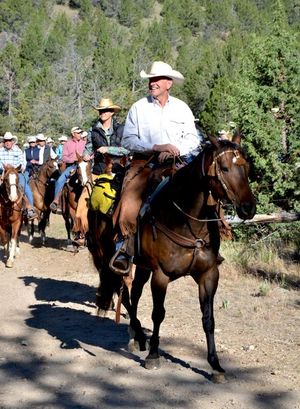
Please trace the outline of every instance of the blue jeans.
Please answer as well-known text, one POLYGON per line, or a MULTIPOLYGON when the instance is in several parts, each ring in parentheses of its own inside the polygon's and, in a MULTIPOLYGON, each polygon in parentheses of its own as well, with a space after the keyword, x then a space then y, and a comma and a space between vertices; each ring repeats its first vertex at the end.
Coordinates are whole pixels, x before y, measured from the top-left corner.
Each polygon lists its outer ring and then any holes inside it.
POLYGON ((19 182, 22 187, 27 198, 29 202, 32 207, 34 206, 33 197, 33 195, 31 189, 24 176, 22 173, 18 173, 19 177, 19 182))
POLYGON ((57 180, 55 184, 55 198, 57 201, 58 197, 58 196, 62 190, 67 180, 70 176, 70 173, 75 170, 76 170, 77 166, 78 165, 72 165, 68 167, 67 167, 60 176, 57 180))

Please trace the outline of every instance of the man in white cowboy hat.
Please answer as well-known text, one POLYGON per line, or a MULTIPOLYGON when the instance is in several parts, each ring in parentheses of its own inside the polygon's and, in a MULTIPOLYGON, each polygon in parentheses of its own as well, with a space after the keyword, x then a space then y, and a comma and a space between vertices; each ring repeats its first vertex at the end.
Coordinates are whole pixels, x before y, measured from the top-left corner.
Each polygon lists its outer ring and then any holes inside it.
MULTIPOLYGON (((152 64, 149 74, 144 71, 140 71, 141 78, 148 79, 148 85, 149 95, 134 103, 127 114, 122 145, 133 153, 133 158, 130 168, 125 176, 119 209, 119 224, 121 232, 129 245, 126 252, 132 254, 132 242, 133 236, 136 231, 136 221, 142 202, 142 196, 146 189, 151 170, 149 158, 155 155, 160 163, 172 157, 181 157, 185 159, 198 152, 199 142, 192 112, 186 103, 170 95, 173 84, 182 84, 184 80, 183 75, 162 61, 156 61, 152 64)), ((127 270, 129 261, 126 253, 119 256, 114 263, 117 271, 127 270)))
MULTIPOLYGON (((123 132, 124 126, 118 123, 115 118, 115 114, 121 111, 121 107, 113 103, 110 98, 105 97, 100 100, 97 106, 92 107, 98 112, 98 118, 87 135, 87 143, 83 155, 85 160, 93 159, 92 178, 94 180, 106 170, 105 156, 109 155, 113 162, 113 166, 112 173, 117 173, 124 172, 124 168, 121 164, 121 159, 128 154, 127 150, 121 146, 123 132)), ((76 211, 76 221, 75 226, 80 226, 80 231, 75 232, 75 242, 80 245, 84 242, 84 237, 88 230, 87 207, 88 189, 84 189, 79 199, 76 211)))
POLYGON ((19 175, 19 182, 23 189, 25 194, 24 198, 25 204, 27 211, 27 216, 30 221, 37 217, 37 214, 33 206, 33 199, 32 192, 29 185, 27 183, 23 173, 25 169, 26 164, 23 152, 15 143, 15 138, 10 132, 6 132, 3 138, 4 142, 4 146, 0 148, 0 170, 2 174, 5 163, 12 166, 15 168, 20 168, 19 175))
POLYGON ((49 146, 46 142, 46 138, 43 133, 38 133, 36 136, 36 142, 39 149, 39 166, 43 165, 49 158, 54 159, 58 158, 57 157, 56 153, 54 151, 51 146, 49 146))
POLYGON ((69 179, 70 175, 77 167, 77 154, 82 157, 85 145, 85 141, 81 139, 81 133, 83 132, 81 128, 77 126, 73 126, 71 130, 71 139, 64 143, 62 158, 63 162, 65 162, 66 168, 61 174, 55 183, 55 190, 54 199, 50 206, 52 212, 56 213, 59 201, 60 195, 65 183, 69 179))

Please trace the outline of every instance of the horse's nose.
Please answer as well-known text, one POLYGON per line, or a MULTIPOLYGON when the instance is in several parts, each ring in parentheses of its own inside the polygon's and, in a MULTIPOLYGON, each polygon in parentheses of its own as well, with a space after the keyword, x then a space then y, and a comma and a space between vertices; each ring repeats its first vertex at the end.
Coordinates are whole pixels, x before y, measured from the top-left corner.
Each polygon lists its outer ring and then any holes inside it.
POLYGON ((256 212, 256 206, 255 202, 246 202, 242 204, 237 212, 239 217, 244 220, 247 219, 252 219, 254 216, 256 212))

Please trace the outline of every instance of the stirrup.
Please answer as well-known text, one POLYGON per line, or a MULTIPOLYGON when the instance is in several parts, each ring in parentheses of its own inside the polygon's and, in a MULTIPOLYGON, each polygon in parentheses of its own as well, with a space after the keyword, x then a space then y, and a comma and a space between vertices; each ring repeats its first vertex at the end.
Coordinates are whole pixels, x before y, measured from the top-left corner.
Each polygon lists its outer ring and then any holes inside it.
POLYGON ((109 268, 115 273, 124 276, 124 275, 128 275, 131 269, 132 263, 130 260, 130 258, 124 250, 123 248, 124 246, 122 245, 116 252, 111 259, 109 263, 109 268), (115 262, 119 260, 116 259, 123 253, 125 256, 126 257, 127 255, 128 267, 125 269, 121 269, 114 265, 115 262))

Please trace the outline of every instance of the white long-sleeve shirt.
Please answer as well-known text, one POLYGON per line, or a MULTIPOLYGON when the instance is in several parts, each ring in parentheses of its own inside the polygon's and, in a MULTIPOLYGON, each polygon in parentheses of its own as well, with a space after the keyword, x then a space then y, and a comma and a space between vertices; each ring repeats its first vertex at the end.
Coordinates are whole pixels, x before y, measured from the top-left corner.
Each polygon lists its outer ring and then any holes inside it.
POLYGON ((132 152, 152 152, 154 144, 174 144, 180 151, 180 155, 183 156, 195 151, 199 146, 199 139, 197 135, 192 112, 186 103, 174 97, 170 96, 165 106, 161 107, 157 100, 150 96, 141 99, 132 105, 128 113, 125 125, 122 141, 122 146, 132 152))

